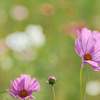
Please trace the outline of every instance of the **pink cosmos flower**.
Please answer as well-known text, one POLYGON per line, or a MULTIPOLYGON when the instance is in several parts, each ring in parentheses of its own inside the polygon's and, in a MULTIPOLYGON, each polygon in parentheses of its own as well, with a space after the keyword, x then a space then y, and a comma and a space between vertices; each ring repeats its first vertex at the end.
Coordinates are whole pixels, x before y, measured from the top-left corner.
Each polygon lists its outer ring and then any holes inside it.
POLYGON ((40 87, 40 86, 36 79, 34 77, 31 81, 31 77, 29 75, 25 75, 25 73, 23 76, 23 73, 19 79, 18 77, 15 81, 14 79, 14 82, 11 81, 12 90, 7 90, 11 96, 11 97, 15 98, 19 98, 23 100, 28 99, 33 99, 36 97, 32 96, 33 91, 34 92, 39 91, 40 87))
POLYGON ((82 68, 84 68, 85 64, 85 63, 89 63, 91 66, 95 71, 99 71, 100 70, 100 66, 97 64, 100 64, 100 33, 98 31, 94 31, 92 32, 86 28, 83 28, 81 32, 78 30, 77 29, 78 37, 75 42, 75 49, 78 55, 82 57, 82 68))

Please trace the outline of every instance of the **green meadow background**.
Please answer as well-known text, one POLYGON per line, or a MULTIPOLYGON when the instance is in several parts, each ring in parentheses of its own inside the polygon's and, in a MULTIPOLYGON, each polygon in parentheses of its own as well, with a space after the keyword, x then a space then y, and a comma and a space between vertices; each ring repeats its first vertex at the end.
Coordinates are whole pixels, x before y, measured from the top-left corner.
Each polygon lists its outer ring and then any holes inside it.
MULTIPOLYGON (((36 100, 53 100, 52 93, 52 89, 50 85, 47 82, 49 76, 55 76, 57 80, 55 85, 56 99, 57 100, 80 100, 80 75, 81 59, 77 54, 74 47, 75 45, 75 40, 77 37, 76 31, 77 29, 81 30, 83 28, 81 27, 86 27, 91 30, 100 30, 100 0, 0 0, 0 91, 4 91, 11 88, 10 80, 14 81, 17 78, 21 76, 21 74, 26 74, 31 76, 31 78, 36 78, 40 84, 41 87, 39 92, 34 92, 33 94, 36 98, 36 100), (25 50, 19 51, 15 51, 8 46, 7 47, 6 39, 9 35, 15 32, 25 32, 26 28, 29 25, 39 25, 42 27, 44 36, 45 36, 45 41, 42 46, 30 46, 30 48, 26 48, 25 50), (13 10, 17 7, 21 8, 22 6, 22 11, 20 12, 21 9, 16 9, 19 11, 15 11, 13 10), (25 11, 23 11, 24 8, 25 11)), ((86 92, 85 91, 85 89, 86 79, 88 83, 89 82, 93 81, 94 82, 100 82, 100 72, 95 72, 87 63, 83 70, 83 91, 86 95, 84 100, 99 100, 100 98, 100 90, 98 93, 94 95, 90 95, 86 92)), ((7 93, 2 93, 4 94, 0 95, 0 100, 15 100, 7 93)), ((95 89, 95 86, 94 86, 92 90, 95 89)), ((97 88, 100 88, 99 85, 97 88)), ((14 41, 18 42, 17 40, 14 41)))

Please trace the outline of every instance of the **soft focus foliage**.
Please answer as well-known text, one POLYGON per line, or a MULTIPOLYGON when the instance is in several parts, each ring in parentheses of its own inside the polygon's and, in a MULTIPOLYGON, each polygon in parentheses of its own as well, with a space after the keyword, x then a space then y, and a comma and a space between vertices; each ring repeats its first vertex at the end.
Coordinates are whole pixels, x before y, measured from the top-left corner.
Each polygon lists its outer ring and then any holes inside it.
MULTIPOLYGON (((55 76, 57 80, 55 86, 56 96, 56 100, 79 100, 79 73, 81 65, 81 59, 76 53, 74 48, 75 40, 73 40, 77 37, 76 32, 77 29, 81 30, 84 26, 91 30, 95 30, 100 31, 100 0, 0 0, 0 91, 4 91, 7 89, 11 89, 10 80, 14 81, 13 80, 18 77, 22 74, 27 74, 31 76, 36 78, 40 84, 41 88, 38 92, 32 94, 36 97, 36 100, 52 100, 52 91, 50 87, 46 82, 49 76, 55 76), (34 25, 34 28, 30 27, 34 25)), ((95 84, 95 81, 100 83, 100 72, 95 72, 91 67, 86 64, 83 70, 83 87, 85 87, 85 80, 88 73, 88 82, 92 80, 95 84)), ((86 97, 87 100, 99 100, 100 93, 95 92, 87 92, 86 97), (96 95, 91 95, 94 93, 96 95)), ((9 100, 13 100, 8 93, 5 93, 0 96, 0 100, 6 100, 7 97, 9 100)), ((87 91, 89 87, 87 85, 87 91)), ((83 90, 83 94, 84 92, 86 90, 83 90)), ((93 91, 93 88, 90 90, 93 91)))

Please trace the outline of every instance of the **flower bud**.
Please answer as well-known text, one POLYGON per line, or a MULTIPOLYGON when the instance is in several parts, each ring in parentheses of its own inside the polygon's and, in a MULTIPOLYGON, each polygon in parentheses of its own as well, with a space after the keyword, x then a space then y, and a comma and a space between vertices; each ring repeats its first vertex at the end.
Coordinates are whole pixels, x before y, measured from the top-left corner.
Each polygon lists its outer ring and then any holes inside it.
POLYGON ((56 78, 54 76, 50 76, 48 79, 49 84, 53 85, 54 84, 56 83, 56 78))

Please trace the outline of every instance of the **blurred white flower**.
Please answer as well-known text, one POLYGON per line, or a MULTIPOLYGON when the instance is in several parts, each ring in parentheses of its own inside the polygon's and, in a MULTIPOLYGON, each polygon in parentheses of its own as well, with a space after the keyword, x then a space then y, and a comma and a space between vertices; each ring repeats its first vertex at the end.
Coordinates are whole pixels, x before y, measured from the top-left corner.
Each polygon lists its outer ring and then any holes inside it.
POLYGON ((94 96, 99 94, 100 92, 100 82, 96 81, 90 81, 92 82, 88 82, 86 86, 86 90, 87 94, 94 96))
POLYGON ((3 59, 1 61, 1 68, 4 70, 8 70, 13 66, 13 62, 11 58, 7 56, 3 57, 3 59))
POLYGON ((6 39, 6 43, 8 47, 15 51, 21 51, 25 50, 30 47, 30 44, 28 36, 24 33, 20 32, 16 32, 14 33, 13 33, 9 35, 8 36, 6 39))
POLYGON ((5 10, 4 9, 0 9, 0 24, 4 24, 6 22, 7 18, 7 14, 5 10))
POLYGON ((29 49, 31 46, 37 47, 41 47, 45 42, 45 35, 43 34, 42 27, 40 26, 29 25, 29 27, 28 25, 25 32, 15 32, 7 36, 6 41, 7 46, 11 49, 18 52, 22 52, 21 51, 29 49))
POLYGON ((11 17, 15 20, 22 21, 26 19, 28 17, 29 13, 27 8, 23 6, 19 5, 14 6, 11 10, 11 17))
POLYGON ((43 45, 45 42, 45 35, 43 34, 43 30, 41 26, 37 25, 38 26, 34 25, 30 25, 26 27, 26 31, 24 31, 28 34, 30 41, 31 45, 39 47, 43 45))

